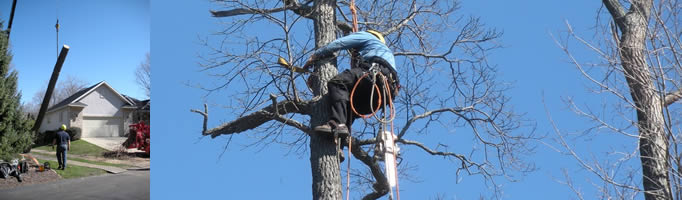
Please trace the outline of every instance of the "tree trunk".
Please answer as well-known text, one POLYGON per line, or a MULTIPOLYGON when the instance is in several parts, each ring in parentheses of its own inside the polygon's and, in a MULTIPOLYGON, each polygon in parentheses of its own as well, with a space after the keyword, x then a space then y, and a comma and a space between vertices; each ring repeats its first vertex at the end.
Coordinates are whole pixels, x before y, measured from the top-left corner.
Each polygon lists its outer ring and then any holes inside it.
MULTIPOLYGON (((311 153, 310 158, 312 177, 313 200, 338 200, 342 199, 342 190, 339 160, 338 161, 336 146, 333 140, 328 137, 312 134, 310 140, 310 149, 311 153)), ((313 9, 314 15, 314 27, 316 46, 318 48, 323 46, 335 39, 335 0, 319 0, 314 3, 313 9)), ((327 61, 319 64, 315 70, 319 70, 320 77, 311 76, 313 80, 312 88, 315 96, 320 95, 324 95, 328 92, 326 84, 337 72, 335 58, 331 61, 327 61)), ((322 100, 315 108, 311 116, 311 128, 328 121, 328 105, 327 100, 322 100)))
POLYGON ((639 146, 643 177, 643 185, 645 192, 646 200, 659 199, 672 199, 670 184, 668 173, 669 168, 668 157, 668 145, 663 114, 663 102, 660 95, 656 91, 656 87, 653 82, 649 66, 646 61, 646 43, 649 15, 652 4, 651 0, 646 0, 633 3, 629 12, 622 17, 614 16, 614 20, 618 23, 622 33, 619 46, 622 64, 631 95, 637 110, 638 129, 640 137, 639 146))

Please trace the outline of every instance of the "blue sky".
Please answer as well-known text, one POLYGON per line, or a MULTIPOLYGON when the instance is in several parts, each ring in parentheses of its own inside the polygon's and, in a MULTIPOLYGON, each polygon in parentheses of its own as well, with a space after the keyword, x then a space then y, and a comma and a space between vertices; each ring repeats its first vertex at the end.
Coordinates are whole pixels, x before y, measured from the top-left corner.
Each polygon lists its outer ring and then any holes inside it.
MULTIPOLYGON (((216 94, 203 99, 204 91, 184 85, 189 81, 207 82, 211 78, 199 70, 197 56, 207 50, 199 44, 199 39, 221 30, 220 20, 210 17, 208 10, 217 8, 208 1, 169 1, 153 0, 148 8, 146 1, 78 1, 60 1, 60 41, 72 47, 61 76, 74 75, 93 83, 106 80, 119 91, 140 98, 143 94, 134 83, 133 70, 143 59, 151 44, 154 96, 152 139, 155 146, 152 156, 151 199, 311 199, 311 182, 308 152, 300 154, 289 154, 285 146, 275 144, 262 148, 244 148, 256 140, 248 133, 235 135, 231 144, 224 150, 228 137, 200 138, 201 117, 188 109, 201 108, 203 103, 230 102, 230 98, 224 94, 216 94)), ((536 122, 538 134, 547 134, 548 138, 542 141, 533 141, 536 153, 527 159, 534 161, 539 169, 515 182, 500 180, 504 192, 503 199, 573 199, 573 193, 560 181, 565 181, 560 169, 567 169, 588 200, 597 195, 594 185, 600 183, 594 176, 580 169, 573 159, 553 150, 557 145, 543 106, 543 99, 560 129, 567 133, 576 133, 589 127, 585 120, 572 113, 561 99, 573 96, 579 105, 598 106, 603 99, 587 92, 588 84, 556 45, 551 35, 562 36, 567 20, 580 33, 590 36, 596 13, 600 8, 599 2, 586 0, 568 1, 528 0, 524 1, 482 0, 477 1, 464 1, 460 13, 479 16, 486 25, 505 32, 500 42, 505 48, 496 50, 489 55, 491 63, 498 65, 500 80, 513 83, 513 88, 506 93, 511 97, 514 108, 536 122)), ((20 73, 20 87, 24 93, 24 99, 31 97, 49 77, 56 58, 54 34, 55 10, 54 1, 34 3, 20 1, 12 35, 14 63, 20 73)), ((464 176, 457 181, 453 171, 458 163, 408 150, 407 155, 421 166, 415 175, 420 177, 420 182, 401 182, 401 194, 403 199, 432 199, 442 194, 447 199, 474 199, 480 196, 490 196, 479 176, 464 176)), ((634 141, 595 137, 575 140, 579 154, 600 157, 603 151, 613 146, 626 146, 634 141)), ((210 107, 210 127, 235 118, 228 108, 210 107)), ((589 53, 575 46, 579 58, 592 59, 589 53)), ((3 0, 2 11, 9 11, 9 3, 3 0)), ((3 12, 3 19, 7 19, 8 12, 3 12)), ((353 199, 360 198, 355 193, 353 199)))
MULTIPOLYGON (((22 102, 31 101, 35 93, 45 87, 51 75, 56 62, 57 50, 55 23, 58 16, 60 25, 59 36, 59 49, 63 44, 70 45, 70 50, 60 74, 60 81, 71 75, 90 84, 106 81, 119 92, 140 99, 146 98, 144 91, 135 83, 135 68, 145 59, 145 54, 150 51, 150 9, 148 0, 114 0, 92 1, 60 0, 36 1, 21 1, 17 3, 11 36, 11 50, 14 56, 11 63, 19 73, 19 88, 22 92, 22 102)), ((0 6, 4 27, 8 24, 12 0, 2 0, 0 6)))
MULTIPOLYGON (((235 135, 226 150, 227 136, 214 139, 200 137, 202 117, 188 110, 201 108, 204 102, 216 103, 232 101, 226 91, 203 98, 205 92, 185 85, 188 81, 210 83, 211 77, 199 71, 197 56, 207 50, 199 44, 199 39, 221 30, 220 20, 210 17, 209 9, 220 9, 207 1, 157 1, 152 1, 152 61, 154 68, 153 95, 156 100, 153 110, 153 141, 155 148, 152 154, 152 199, 189 199, 212 198, 235 199, 311 199, 311 182, 308 152, 301 154, 289 153, 285 146, 275 144, 262 148, 244 148, 257 140, 247 133, 235 135)), ((529 0, 523 1, 481 0, 463 2, 460 14, 480 16, 485 26, 505 32, 499 41, 505 48, 493 51, 489 56, 491 63, 499 66, 498 80, 513 83, 513 88, 507 92, 516 111, 537 123, 536 133, 548 137, 541 141, 532 141, 536 153, 527 159, 534 161, 539 169, 515 182, 498 179, 503 187, 503 199, 574 199, 573 192, 560 182, 566 181, 561 170, 565 169, 571 174, 572 179, 588 199, 596 197, 598 193, 593 185, 602 183, 592 175, 580 169, 573 159, 556 151, 558 147, 542 101, 563 133, 579 133, 591 125, 584 119, 578 117, 569 110, 563 99, 571 97, 581 106, 599 106, 601 101, 609 98, 593 95, 588 92, 589 84, 556 44, 552 36, 560 38, 565 35, 566 20, 580 33, 591 38, 596 15, 601 5, 597 0, 559 1, 529 0)), ((417 151, 409 151, 410 162, 419 163, 419 170, 413 175, 420 176, 421 182, 401 182, 401 194, 403 199, 432 199, 439 195, 449 199, 474 199, 480 196, 491 197, 480 176, 464 176, 458 181, 453 173, 458 163, 438 157, 427 156, 417 151)), ((637 141, 596 135, 586 138, 571 139, 572 143, 581 155, 598 158, 611 147, 629 148, 637 141)), ((213 127, 235 118, 230 109, 214 106, 210 108, 209 126, 213 127)), ((572 42, 576 55, 584 61, 594 60, 594 56, 572 42)), ((360 199, 355 193, 351 199, 360 199)), ((356 160, 354 167, 361 167, 356 160)))

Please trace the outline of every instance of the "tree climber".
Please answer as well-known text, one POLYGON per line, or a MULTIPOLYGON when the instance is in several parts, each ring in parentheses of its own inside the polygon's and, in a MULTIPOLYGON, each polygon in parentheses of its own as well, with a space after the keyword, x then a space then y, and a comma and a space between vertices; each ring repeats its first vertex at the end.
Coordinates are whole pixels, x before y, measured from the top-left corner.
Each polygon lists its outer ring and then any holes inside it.
MULTIPOLYGON (((364 115, 372 113, 379 105, 379 95, 384 94, 385 85, 382 76, 376 76, 376 80, 372 80, 374 76, 370 75, 366 76, 368 73, 379 72, 386 77, 390 90, 390 95, 393 100, 398 92, 399 84, 393 52, 385 45, 385 41, 382 34, 374 30, 368 30, 353 33, 344 37, 339 38, 314 52, 304 66, 309 67, 319 60, 334 56, 334 52, 341 50, 349 50, 355 55, 350 68, 345 70, 334 77, 328 82, 330 111, 328 122, 313 128, 317 133, 337 133, 343 138, 349 134, 348 126, 359 116, 351 111, 350 103, 351 91, 355 86, 356 82, 360 81, 352 98, 355 110, 360 114, 364 115), (373 82, 377 84, 379 91, 377 91, 373 82)), ((386 101, 386 96, 380 97, 386 101)))

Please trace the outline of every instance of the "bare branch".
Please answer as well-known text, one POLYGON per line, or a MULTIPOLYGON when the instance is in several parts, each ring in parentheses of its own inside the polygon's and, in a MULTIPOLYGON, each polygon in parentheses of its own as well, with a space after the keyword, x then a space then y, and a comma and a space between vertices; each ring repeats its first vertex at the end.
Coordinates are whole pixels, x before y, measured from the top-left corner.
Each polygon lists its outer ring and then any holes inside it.
POLYGON ((458 154, 451 152, 436 151, 431 149, 427 147, 423 144, 419 142, 403 139, 399 139, 395 141, 404 144, 413 145, 418 147, 430 154, 432 155, 447 156, 455 157, 459 159, 464 163, 471 163, 464 155, 458 154))
POLYGON ((669 93, 665 95, 664 101, 664 105, 667 106, 668 106, 681 99, 682 99, 682 88, 680 88, 680 89, 674 92, 669 93))
POLYGON ((352 32, 352 26, 349 24, 343 21, 337 20, 336 22, 337 28, 343 32, 345 33, 343 34, 350 34, 348 33, 352 32))
POLYGON ((299 15, 306 18, 312 18, 312 8, 304 4, 300 4, 295 0, 288 0, 284 2, 289 4, 283 7, 268 9, 260 9, 248 7, 238 8, 227 10, 217 11, 209 10, 213 17, 229 17, 241 15, 254 14, 270 14, 280 12, 287 10, 290 10, 299 15))
MULTIPOLYGON (((300 130, 305 133, 310 134, 311 134, 311 129, 305 125, 293 119, 287 118, 283 116, 279 113, 279 109, 276 97, 274 94, 271 94, 270 97, 272 101, 273 105, 275 105, 275 112, 273 113, 272 114, 275 119, 276 120, 288 125, 292 126, 300 130)), ((293 105, 296 106, 296 104, 293 105)))
POLYGON ((411 10, 410 14, 401 21, 396 25, 382 32, 382 34, 387 35, 392 33, 396 31, 404 26, 409 22, 415 18, 419 13, 416 6, 416 1, 412 1, 411 10))
MULTIPOLYGON (((487 186, 490 181, 495 185, 493 176, 503 176, 510 179, 514 175, 504 171, 510 167, 525 172, 527 164, 516 157, 517 153, 527 153, 524 140, 527 135, 511 133, 523 124, 507 104, 510 99, 503 94, 507 84, 495 81, 496 69, 485 60, 490 50, 501 47, 494 40, 502 36, 497 31, 485 28, 478 18, 472 17, 462 20, 454 13, 459 7, 459 2, 438 0, 421 1, 413 0, 392 1, 357 1, 358 16, 360 28, 382 30, 387 37, 387 45, 394 51, 394 55, 405 57, 406 64, 398 70, 403 93, 395 99, 395 121, 401 129, 400 136, 404 136, 408 132, 425 132, 428 126, 439 125, 460 127, 478 143, 466 156, 437 151, 450 144, 442 144, 433 150, 423 145, 419 147, 434 155, 441 154, 454 160, 461 159, 463 164, 458 170, 465 169, 471 174, 483 174, 487 186), (445 84, 451 87, 431 87, 445 84)), ((237 84, 243 91, 228 91, 238 96, 231 98, 227 108, 236 110, 238 117, 213 129, 205 130, 203 134, 214 136, 238 133, 257 128, 272 130, 287 125, 309 134, 311 140, 306 140, 308 136, 301 134, 304 143, 309 141, 314 178, 322 172, 315 170, 319 163, 339 162, 330 155, 335 155, 320 138, 311 133, 310 127, 324 121, 328 114, 320 99, 326 88, 326 81, 338 73, 337 69, 349 58, 342 52, 337 60, 324 65, 311 75, 298 75, 280 67, 274 61, 281 57, 294 66, 304 61, 314 49, 339 36, 349 34, 352 30, 347 12, 348 1, 317 1, 314 5, 293 0, 268 1, 220 0, 226 4, 224 11, 212 11, 215 17, 243 16, 226 21, 226 30, 218 34, 220 40, 216 43, 204 43, 213 51, 205 57, 203 65, 205 70, 218 79, 217 87, 209 87, 209 92, 232 88, 237 84), (243 34, 253 32, 249 24, 262 21, 273 25, 283 36, 278 36, 243 34), (300 14, 307 9, 314 9, 315 15, 300 14), (244 44, 244 49, 234 48, 238 44, 244 44), (304 121, 308 115, 310 120, 304 121)), ((385 196, 390 191, 378 159, 370 155, 377 140, 370 132, 377 127, 374 121, 363 124, 357 120, 353 127, 366 129, 354 137, 352 154, 367 166, 352 170, 362 171, 362 182, 369 183, 372 187, 363 186, 364 199, 376 199, 385 196)), ((402 141, 412 146, 419 146, 421 138, 416 141, 402 141)), ((334 174, 339 170, 331 163, 327 169, 334 174)), ((265 133, 268 137, 278 132, 265 133)), ((332 189, 330 193, 336 195, 336 189, 332 189)), ((313 195, 319 194, 314 188, 313 195)))
POLYGON ((310 129, 298 122, 288 119, 282 117, 281 114, 293 113, 304 114, 309 114, 313 106, 319 102, 321 98, 317 97, 309 101, 296 102, 287 100, 274 104, 268 106, 260 110, 245 116, 240 117, 230 122, 225 123, 212 129, 206 131, 201 134, 206 135, 211 135, 212 138, 223 135, 238 133, 255 128, 273 119, 302 130, 306 130, 309 135, 310 129), (276 117, 275 112, 280 114, 276 117))
POLYGON ((460 112, 468 110, 473 109, 473 107, 467 107, 465 108, 444 108, 428 111, 423 113, 419 115, 413 116, 410 120, 405 123, 405 125, 397 136, 398 138, 402 138, 407 132, 412 124, 416 121, 430 116, 436 114, 444 112, 451 112, 457 115, 460 115, 460 112))
POLYGON ((192 112, 194 112, 200 114, 204 117, 203 124, 202 134, 205 133, 206 133, 207 127, 208 115, 208 111, 207 104, 204 104, 204 112, 194 109, 189 110, 192 112))
POLYGON ((626 26, 624 22, 625 12, 624 8, 622 6, 619 1, 620 0, 602 0, 603 3, 607 8, 613 17, 614 20, 621 30, 625 30, 626 26))
POLYGON ((366 195, 361 199, 366 200, 372 200, 377 199, 385 195, 389 192, 389 185, 386 177, 382 171, 381 167, 376 159, 371 156, 364 150, 361 147, 355 140, 351 143, 353 144, 352 153, 354 157, 362 162, 369 167, 371 173, 376 181, 373 186, 374 191, 366 195))
POLYGON ((213 17, 228 17, 241 15, 250 14, 268 14, 272 13, 279 12, 286 10, 285 8, 281 7, 282 8, 266 9, 256 9, 244 8, 240 8, 229 10, 219 11, 215 11, 211 10, 210 13, 211 13, 213 17))

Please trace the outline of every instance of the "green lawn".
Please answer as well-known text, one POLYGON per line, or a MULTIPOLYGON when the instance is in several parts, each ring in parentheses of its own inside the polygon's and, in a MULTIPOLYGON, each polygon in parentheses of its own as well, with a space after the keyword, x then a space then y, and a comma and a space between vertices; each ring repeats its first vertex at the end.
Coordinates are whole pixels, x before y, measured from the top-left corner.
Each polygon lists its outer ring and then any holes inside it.
MULTIPOLYGON (((73 165, 69 165, 67 160, 67 168, 64 170, 57 170, 58 166, 59 166, 57 162, 55 161, 47 161, 48 162, 50 163, 50 167, 52 167, 62 178, 67 179, 84 177, 104 174, 106 171, 104 170, 93 168, 77 166, 73 165)), ((44 163, 47 160, 39 160, 40 163, 44 163)))
MULTIPOLYGON (((101 156, 103 153, 109 151, 93 144, 87 142, 83 140, 78 140, 76 141, 71 142, 71 150, 67 152, 69 153, 67 154, 80 155, 97 156, 101 156)), ((43 146, 33 148, 48 151, 54 152, 57 151, 51 147, 53 146, 47 145, 43 146)))
MULTIPOLYGON (((132 166, 121 164, 117 164, 105 162, 89 160, 80 158, 69 157, 70 153, 71 152, 67 153, 67 162, 72 160, 75 161, 81 162, 98 165, 109 166, 117 167, 125 169, 130 167, 132 166)), ((37 154, 45 156, 52 156, 56 158, 56 155, 54 154, 49 154, 34 152, 31 153, 33 154, 37 154)))

